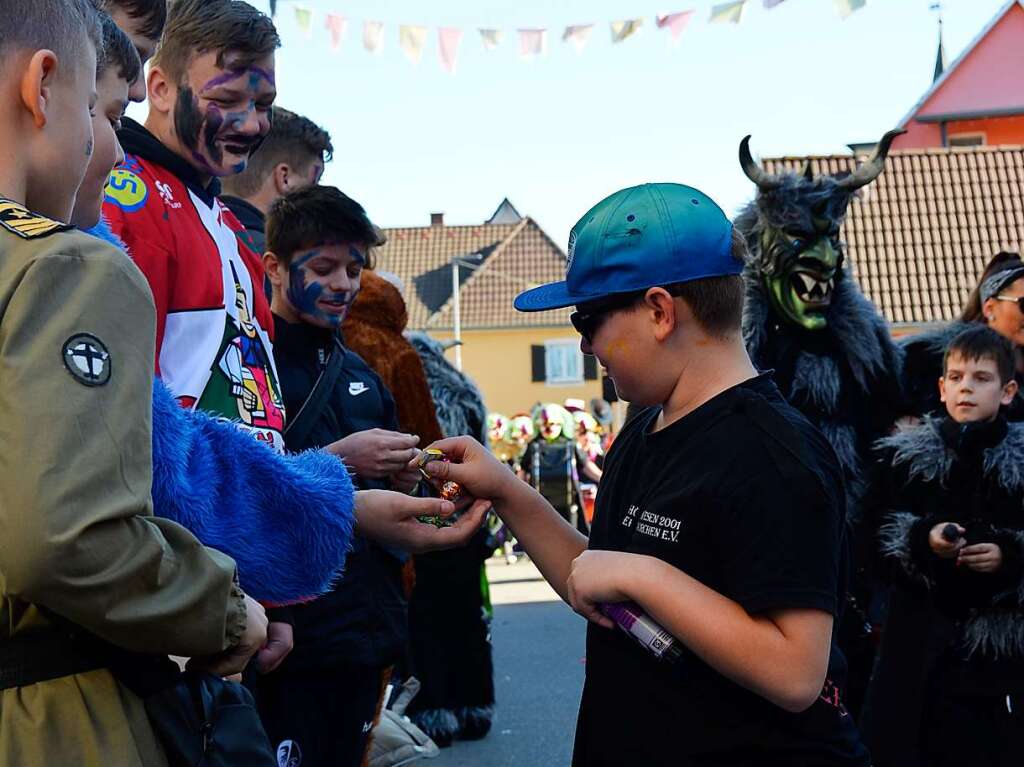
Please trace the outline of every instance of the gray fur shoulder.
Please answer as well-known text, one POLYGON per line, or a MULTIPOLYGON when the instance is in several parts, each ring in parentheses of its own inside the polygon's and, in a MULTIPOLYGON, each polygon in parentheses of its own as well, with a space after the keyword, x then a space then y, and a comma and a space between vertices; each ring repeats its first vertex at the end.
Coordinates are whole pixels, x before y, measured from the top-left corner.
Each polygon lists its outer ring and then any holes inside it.
POLYGON ((907 465, 909 478, 927 481, 945 481, 954 460, 954 454, 945 443, 939 430, 940 419, 933 417, 926 417, 922 423, 912 428, 900 431, 876 441, 875 446, 878 451, 892 450, 892 462, 894 466, 907 465))
POLYGON ((984 458, 984 467, 985 473, 996 477, 1000 485, 1007 491, 1011 493, 1024 493, 1024 423, 1011 421, 1008 425, 1008 431, 1006 437, 997 445, 985 451, 984 458))
POLYGON ((457 370, 444 356, 444 345, 422 332, 410 332, 405 335, 420 356, 435 405, 439 424, 445 437, 469 435, 486 445, 486 430, 487 412, 480 391, 469 377, 457 370))

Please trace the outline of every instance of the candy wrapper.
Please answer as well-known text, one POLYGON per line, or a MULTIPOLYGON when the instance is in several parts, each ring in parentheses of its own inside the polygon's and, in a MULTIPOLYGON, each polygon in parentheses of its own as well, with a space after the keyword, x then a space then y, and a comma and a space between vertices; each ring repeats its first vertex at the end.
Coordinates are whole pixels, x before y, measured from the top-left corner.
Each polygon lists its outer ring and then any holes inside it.
MULTIPOLYGON (((447 458, 441 450, 434 448, 426 448, 420 455, 418 462, 419 470, 425 479, 432 481, 433 477, 424 469, 428 463, 439 460, 447 462, 447 458)), ((446 481, 441 484, 440 495, 442 499, 454 502, 460 498, 462 490, 458 483, 451 481, 446 481)), ((424 516, 418 518, 421 522, 439 527, 449 527, 455 522, 450 518, 444 519, 439 516, 424 516)))

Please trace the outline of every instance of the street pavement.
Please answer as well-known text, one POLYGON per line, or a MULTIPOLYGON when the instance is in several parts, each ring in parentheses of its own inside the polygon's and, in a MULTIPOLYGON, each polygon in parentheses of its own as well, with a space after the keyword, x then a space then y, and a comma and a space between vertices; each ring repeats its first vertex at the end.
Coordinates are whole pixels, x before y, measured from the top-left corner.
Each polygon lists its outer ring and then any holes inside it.
POLYGON ((416 763, 431 767, 565 767, 570 764, 577 711, 584 677, 585 621, 570 610, 544 581, 533 564, 523 559, 509 566, 502 558, 488 562, 488 573, 495 613, 492 631, 497 706, 492 730, 484 740, 470 742, 457 741, 434 759, 416 763))

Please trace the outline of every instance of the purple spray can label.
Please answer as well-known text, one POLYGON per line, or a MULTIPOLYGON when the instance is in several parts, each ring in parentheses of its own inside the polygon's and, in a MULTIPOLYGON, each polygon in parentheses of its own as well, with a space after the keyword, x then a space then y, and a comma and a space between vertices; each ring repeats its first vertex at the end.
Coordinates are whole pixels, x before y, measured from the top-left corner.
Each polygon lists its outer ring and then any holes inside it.
POLYGON ((599 606, 601 612, 615 622, 617 626, 630 636, 656 658, 674 661, 682 655, 681 644, 668 632, 639 608, 635 603, 628 603, 604 604, 599 606))

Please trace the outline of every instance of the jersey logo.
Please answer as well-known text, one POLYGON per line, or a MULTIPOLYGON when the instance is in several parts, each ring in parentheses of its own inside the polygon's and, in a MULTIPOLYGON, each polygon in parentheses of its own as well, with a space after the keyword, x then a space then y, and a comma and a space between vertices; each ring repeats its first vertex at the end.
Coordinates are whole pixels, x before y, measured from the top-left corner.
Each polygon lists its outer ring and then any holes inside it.
POLYGON ((40 238, 59 231, 67 231, 73 227, 31 212, 19 203, 0 198, 0 226, 18 236, 24 239, 40 238))
POLYGON ((134 212, 141 208, 146 202, 148 198, 148 189, 144 181, 136 174, 125 168, 117 168, 110 175, 105 191, 105 199, 126 212, 134 212))
POLYGON ((69 373, 78 381, 87 386, 102 386, 110 380, 112 363, 111 357, 104 343, 95 336, 87 333, 78 333, 69 338, 64 344, 62 350, 62 358, 69 373))
POLYGON ((362 394, 369 390, 368 386, 362 382, 353 382, 349 384, 349 393, 353 396, 357 396, 362 394))

